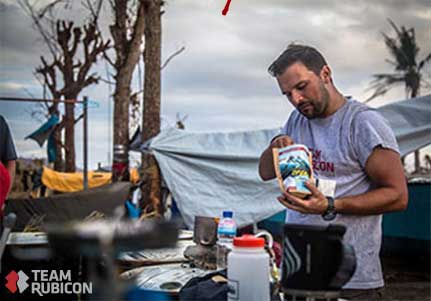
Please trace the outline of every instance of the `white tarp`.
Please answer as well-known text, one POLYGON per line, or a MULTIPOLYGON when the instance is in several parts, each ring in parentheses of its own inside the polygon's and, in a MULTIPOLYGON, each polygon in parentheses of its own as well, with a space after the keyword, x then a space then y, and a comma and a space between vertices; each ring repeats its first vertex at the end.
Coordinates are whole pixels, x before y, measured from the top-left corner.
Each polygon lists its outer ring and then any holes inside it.
POLYGON ((377 109, 389 122, 395 134, 400 148, 401 156, 405 155, 423 147, 431 143, 431 95, 406 100, 383 106, 377 109))
POLYGON ((193 229, 194 216, 220 216, 223 210, 229 209, 233 210, 236 222, 240 225, 244 225, 264 219, 284 209, 275 198, 280 193, 276 181, 266 183, 260 180, 258 173, 258 160, 262 151, 267 147, 269 141, 278 130, 264 130, 252 132, 220 133, 193 133, 172 128, 161 133, 152 140, 151 148, 161 169, 162 176, 173 196, 177 204, 187 226, 193 229))
MULTIPOLYGON (((275 198, 279 195, 279 189, 275 180, 266 183, 261 181, 258 174, 258 160, 262 151, 266 148, 269 142, 279 129, 226 133, 195 133, 171 128, 163 131, 151 141, 150 148, 157 160, 161 170, 162 176, 177 203, 186 223, 189 228, 193 228, 194 216, 221 216, 222 210, 229 209, 234 211, 235 219, 239 225, 245 225, 262 220, 284 209, 275 198)), ((402 156, 431 142, 431 96, 420 97, 385 106, 378 109, 389 122, 395 133, 399 142, 402 156)))

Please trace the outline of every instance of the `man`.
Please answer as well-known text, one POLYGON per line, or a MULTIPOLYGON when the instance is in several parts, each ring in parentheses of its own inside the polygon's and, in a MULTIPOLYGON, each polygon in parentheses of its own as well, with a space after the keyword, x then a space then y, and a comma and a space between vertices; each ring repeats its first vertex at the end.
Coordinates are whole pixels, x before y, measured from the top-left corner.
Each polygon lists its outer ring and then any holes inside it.
POLYGON ((0 117, 0 216, 2 215, 3 207, 4 202, 8 195, 11 189, 14 179, 15 175, 16 161, 17 157, 12 137, 8 126, 5 120, 1 114, 0 117))
POLYGON ((312 47, 291 44, 273 63, 269 68, 269 72, 276 78, 282 93, 296 109, 290 116, 279 136, 275 137, 269 146, 261 155, 259 166, 259 172, 262 179, 267 180, 275 177, 272 159, 272 148, 285 147, 293 142, 306 145, 312 152, 314 172, 318 178, 336 180, 335 198, 327 198, 311 183, 306 184, 312 195, 304 200, 286 192, 277 199, 288 209, 286 220, 292 223, 314 224, 341 223, 347 227, 345 241, 354 247, 357 258, 357 269, 351 280, 343 287, 342 296, 353 300, 379 300, 381 296, 381 289, 384 285, 379 257, 381 242, 381 230, 382 212, 405 210, 408 200, 408 193, 398 148, 394 135, 384 119, 375 111, 356 101, 344 97, 335 87, 330 69, 322 55, 312 47))

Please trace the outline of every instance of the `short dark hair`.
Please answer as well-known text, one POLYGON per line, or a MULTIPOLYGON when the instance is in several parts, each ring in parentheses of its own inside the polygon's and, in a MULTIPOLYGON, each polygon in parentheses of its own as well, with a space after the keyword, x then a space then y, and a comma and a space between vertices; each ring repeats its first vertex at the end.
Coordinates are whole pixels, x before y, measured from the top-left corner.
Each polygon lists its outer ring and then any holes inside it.
POLYGON ((309 46, 291 43, 283 53, 269 66, 268 71, 273 77, 279 76, 290 66, 295 63, 299 62, 318 75, 324 66, 327 65, 326 61, 322 54, 314 48, 309 46))

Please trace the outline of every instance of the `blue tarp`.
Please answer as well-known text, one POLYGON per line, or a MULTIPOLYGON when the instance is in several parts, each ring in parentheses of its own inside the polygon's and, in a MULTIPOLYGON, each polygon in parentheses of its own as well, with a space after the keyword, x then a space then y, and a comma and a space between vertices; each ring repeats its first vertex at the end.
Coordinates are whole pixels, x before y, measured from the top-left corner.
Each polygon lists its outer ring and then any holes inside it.
POLYGON ((52 134, 56 126, 59 122, 59 118, 57 115, 53 114, 44 124, 35 131, 26 137, 24 139, 33 139, 38 143, 41 148, 47 139, 48 140, 47 151, 48 162, 54 162, 56 158, 56 153, 55 142, 54 138, 52 134))
POLYGON ((54 129, 56 124, 58 124, 59 120, 58 116, 56 115, 51 115, 51 117, 35 131, 26 137, 24 138, 27 139, 32 139, 36 141, 39 145, 41 148, 45 142, 48 138, 54 129))

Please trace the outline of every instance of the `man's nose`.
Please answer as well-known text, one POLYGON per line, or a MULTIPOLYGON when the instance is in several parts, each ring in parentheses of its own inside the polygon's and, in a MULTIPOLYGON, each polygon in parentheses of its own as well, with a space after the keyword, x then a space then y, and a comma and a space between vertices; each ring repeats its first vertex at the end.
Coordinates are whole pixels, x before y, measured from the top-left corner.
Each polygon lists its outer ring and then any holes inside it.
POLYGON ((294 90, 294 91, 291 92, 291 101, 292 101, 294 105, 299 105, 304 99, 304 98, 301 93, 298 93, 300 92, 294 90))

